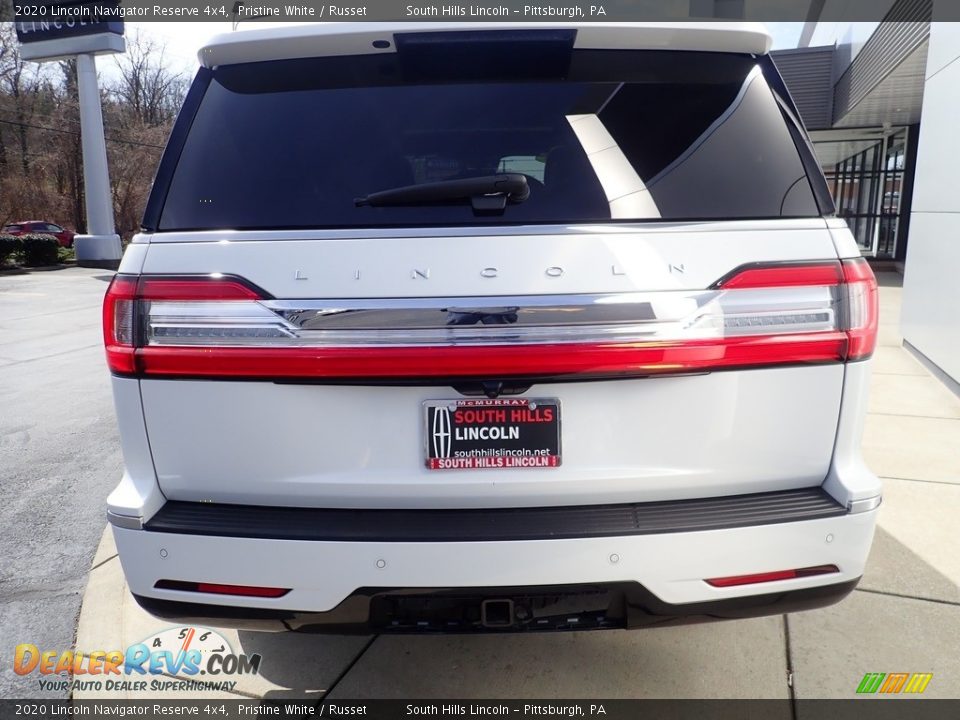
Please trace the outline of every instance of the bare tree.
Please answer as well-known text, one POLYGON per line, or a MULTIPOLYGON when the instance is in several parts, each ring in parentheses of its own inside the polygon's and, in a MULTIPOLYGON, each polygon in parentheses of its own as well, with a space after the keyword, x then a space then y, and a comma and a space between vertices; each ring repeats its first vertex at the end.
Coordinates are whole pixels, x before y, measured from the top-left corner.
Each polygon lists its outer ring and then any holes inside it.
MULTIPOLYGON (((19 54, 17 37, 12 23, 0 23, 0 89, 8 100, 8 104, 0 105, 0 118, 7 118, 5 125, 12 126, 19 149, 20 162, 23 175, 27 175, 30 170, 29 130, 42 92, 49 89, 42 66, 24 61, 19 54)), ((3 146, 3 154, 6 158, 6 144, 0 141, 3 146)))
POLYGON ((137 32, 127 38, 127 52, 115 58, 120 77, 108 85, 108 93, 118 104, 123 105, 140 124, 151 127, 168 123, 174 118, 186 92, 188 80, 185 74, 171 70, 166 57, 166 44, 143 32, 137 32))
MULTIPOLYGON (((0 224, 30 216, 66 224, 81 232, 86 228, 76 61, 65 61, 41 65, 21 60, 13 23, 0 23, 0 224)), ((136 34, 128 39, 128 55, 116 57, 117 72, 108 72, 102 100, 116 227, 126 239, 138 228, 159 157, 188 85, 187 75, 170 68, 163 44, 149 36, 136 34)))
POLYGON ((126 129, 124 143, 108 143, 108 155, 110 167, 113 201, 117 231, 126 238, 139 228, 146 202, 169 128, 164 126, 131 128, 126 129))
POLYGON ((189 81, 186 75, 173 69, 168 61, 165 43, 144 32, 137 32, 127 38, 127 52, 115 58, 118 76, 106 85, 107 101, 103 110, 108 139, 114 137, 115 141, 107 143, 117 230, 126 236, 138 227, 164 142, 185 95, 189 81))
POLYGON ((49 205, 51 198, 46 184, 40 181, 49 165, 49 148, 43 141, 43 133, 38 129, 56 108, 55 88, 49 79, 49 74, 41 65, 25 61, 20 57, 18 42, 12 22, 0 23, 0 205, 4 222, 15 215, 29 215, 49 205))

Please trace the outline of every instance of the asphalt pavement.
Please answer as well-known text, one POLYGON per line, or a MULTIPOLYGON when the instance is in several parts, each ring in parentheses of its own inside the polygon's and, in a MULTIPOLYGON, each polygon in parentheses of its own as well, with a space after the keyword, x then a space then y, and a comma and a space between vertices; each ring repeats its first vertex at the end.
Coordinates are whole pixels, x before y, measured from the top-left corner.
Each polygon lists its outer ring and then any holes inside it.
POLYGON ((70 649, 73 645, 77 619, 94 552, 103 530, 106 496, 120 477, 122 463, 99 321, 101 302, 112 272, 76 268, 18 275, 0 274, 0 609, 0 697, 36 697, 37 683, 13 674, 13 648, 26 641, 48 649, 70 649))

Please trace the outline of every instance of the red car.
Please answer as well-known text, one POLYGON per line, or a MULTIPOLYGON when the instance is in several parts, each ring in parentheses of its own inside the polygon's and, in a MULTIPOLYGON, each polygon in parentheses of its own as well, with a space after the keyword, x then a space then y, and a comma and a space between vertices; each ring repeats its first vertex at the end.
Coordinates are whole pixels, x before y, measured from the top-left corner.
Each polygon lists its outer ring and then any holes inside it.
POLYGON ((17 236, 32 234, 38 234, 51 235, 57 238, 60 245, 64 247, 72 247, 75 233, 57 224, 44 221, 24 221, 9 224, 3 227, 2 234, 17 236))

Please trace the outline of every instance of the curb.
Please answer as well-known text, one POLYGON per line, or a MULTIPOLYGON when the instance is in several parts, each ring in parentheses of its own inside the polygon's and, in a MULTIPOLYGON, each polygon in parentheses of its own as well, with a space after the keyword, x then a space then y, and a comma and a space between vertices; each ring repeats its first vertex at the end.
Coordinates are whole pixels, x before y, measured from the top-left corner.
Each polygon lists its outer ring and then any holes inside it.
POLYGON ((37 266, 33 267, 23 266, 19 266, 12 268, 0 269, 0 274, 5 275, 15 275, 28 274, 32 272, 45 272, 63 270, 74 266, 71 264, 57 264, 59 265, 37 266))
POLYGON ((120 260, 106 260, 84 259, 80 259, 75 261, 77 267, 94 268, 100 269, 117 270, 120 264, 120 260))

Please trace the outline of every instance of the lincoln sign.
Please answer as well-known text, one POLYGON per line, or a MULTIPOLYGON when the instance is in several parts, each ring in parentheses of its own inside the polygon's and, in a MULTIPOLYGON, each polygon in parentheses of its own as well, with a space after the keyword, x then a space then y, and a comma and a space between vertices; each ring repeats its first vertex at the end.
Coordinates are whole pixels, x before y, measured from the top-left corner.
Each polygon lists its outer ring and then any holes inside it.
POLYGON ((124 52, 124 24, 122 20, 107 19, 119 16, 119 1, 94 3, 86 2, 63 2, 16 6, 16 16, 15 25, 23 59, 36 61, 51 60, 82 54, 94 54, 124 52))

